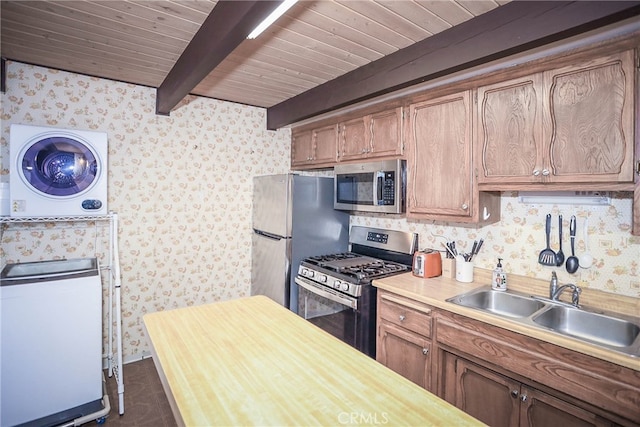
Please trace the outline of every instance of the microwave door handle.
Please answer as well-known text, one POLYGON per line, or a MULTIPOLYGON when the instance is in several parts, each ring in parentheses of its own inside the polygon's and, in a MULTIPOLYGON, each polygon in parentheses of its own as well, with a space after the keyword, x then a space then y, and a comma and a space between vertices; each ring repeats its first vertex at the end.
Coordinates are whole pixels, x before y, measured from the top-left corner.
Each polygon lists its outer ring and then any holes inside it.
POLYGON ((376 171, 375 177, 373 185, 374 201, 374 205, 377 206, 382 204, 381 202, 383 198, 383 191, 385 171, 376 171))

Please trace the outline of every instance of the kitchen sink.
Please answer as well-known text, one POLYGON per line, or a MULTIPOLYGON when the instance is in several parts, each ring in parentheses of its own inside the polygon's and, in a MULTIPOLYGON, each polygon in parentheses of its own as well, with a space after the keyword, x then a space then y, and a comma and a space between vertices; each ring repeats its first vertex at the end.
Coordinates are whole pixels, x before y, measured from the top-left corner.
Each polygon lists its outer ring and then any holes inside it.
POLYGON ((635 342, 640 333, 640 327, 631 321, 569 307, 561 306, 553 306, 531 318, 535 323, 559 333, 614 347, 629 347, 635 342))
POLYGON ((470 308, 478 309, 507 317, 520 318, 528 317, 547 305, 543 302, 526 296, 522 296, 511 292, 493 291, 486 288, 475 291, 448 299, 447 301, 470 308))
POLYGON ((512 321, 529 327, 541 329, 629 355, 635 357, 640 357, 640 318, 626 316, 605 312, 596 312, 586 307, 575 307, 567 303, 529 295, 513 291, 495 291, 486 286, 448 299, 447 302, 508 318, 512 321))

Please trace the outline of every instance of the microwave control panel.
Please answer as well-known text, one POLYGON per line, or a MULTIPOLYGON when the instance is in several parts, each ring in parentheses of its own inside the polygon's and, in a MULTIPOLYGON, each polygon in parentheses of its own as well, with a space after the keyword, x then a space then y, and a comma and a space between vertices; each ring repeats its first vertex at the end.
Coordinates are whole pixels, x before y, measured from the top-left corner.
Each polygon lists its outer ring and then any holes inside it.
POLYGON ((386 171, 380 173, 379 179, 382 180, 382 186, 378 185, 379 191, 378 203, 381 205, 395 205, 395 172, 391 171, 386 171))

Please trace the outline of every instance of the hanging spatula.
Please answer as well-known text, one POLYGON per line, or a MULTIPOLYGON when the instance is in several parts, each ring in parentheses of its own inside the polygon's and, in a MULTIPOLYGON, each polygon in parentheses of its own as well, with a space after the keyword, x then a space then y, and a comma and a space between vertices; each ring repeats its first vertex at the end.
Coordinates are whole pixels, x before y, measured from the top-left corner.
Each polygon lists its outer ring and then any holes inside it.
POLYGON ((538 262, 543 265, 550 266, 556 266, 556 253, 551 249, 550 244, 551 220, 551 214, 547 214, 546 219, 545 229, 546 235, 546 248, 540 252, 538 262))

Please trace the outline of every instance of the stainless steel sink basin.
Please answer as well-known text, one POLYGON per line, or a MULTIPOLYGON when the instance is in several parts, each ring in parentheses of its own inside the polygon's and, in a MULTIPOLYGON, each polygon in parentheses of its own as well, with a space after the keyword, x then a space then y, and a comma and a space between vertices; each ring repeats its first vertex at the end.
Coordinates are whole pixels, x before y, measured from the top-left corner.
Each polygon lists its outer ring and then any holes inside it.
POLYGON ((491 312, 498 315, 515 318, 523 318, 531 315, 547 305, 544 302, 528 297, 509 292, 495 291, 487 289, 482 289, 454 297, 447 300, 449 302, 468 307, 491 312))
POLYGON ((553 306, 531 318, 533 322, 556 332, 586 340, 592 342, 615 347, 630 347, 636 340, 640 332, 640 326, 632 322, 626 320, 563 306, 553 306))
POLYGON ((542 329, 584 342, 592 344, 635 357, 640 357, 640 318, 602 312, 595 312, 586 307, 575 307, 567 303, 556 301, 512 291, 493 291, 490 287, 486 286, 448 299, 447 302, 508 318, 514 322, 534 328, 542 329))

